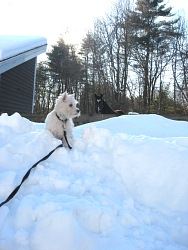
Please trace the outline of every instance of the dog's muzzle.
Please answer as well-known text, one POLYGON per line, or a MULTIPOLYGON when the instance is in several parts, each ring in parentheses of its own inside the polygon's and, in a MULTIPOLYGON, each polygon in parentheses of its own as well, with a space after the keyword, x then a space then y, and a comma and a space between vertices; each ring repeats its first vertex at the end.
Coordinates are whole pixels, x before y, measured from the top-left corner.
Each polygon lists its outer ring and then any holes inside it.
POLYGON ((76 111, 76 116, 79 117, 80 115, 80 109, 78 107, 76 111))

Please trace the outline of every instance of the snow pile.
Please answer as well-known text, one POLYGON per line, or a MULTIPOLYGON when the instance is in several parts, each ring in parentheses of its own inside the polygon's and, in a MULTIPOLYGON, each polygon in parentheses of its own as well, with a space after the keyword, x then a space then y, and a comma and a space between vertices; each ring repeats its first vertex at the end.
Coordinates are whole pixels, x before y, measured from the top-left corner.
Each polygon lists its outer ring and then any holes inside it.
MULTIPOLYGON (((155 115, 132 115, 118 117, 74 128, 75 139, 73 150, 62 148, 57 149, 51 157, 38 165, 13 199, 0 208, 0 250, 45 250, 49 249, 58 250, 138 250, 184 250, 188 248, 188 123, 174 121, 155 115)), ((44 124, 33 123, 16 113, 10 117, 5 114, 0 116, 0 202, 2 202, 19 183, 26 172, 31 166, 59 144, 61 143, 44 129, 44 124)))

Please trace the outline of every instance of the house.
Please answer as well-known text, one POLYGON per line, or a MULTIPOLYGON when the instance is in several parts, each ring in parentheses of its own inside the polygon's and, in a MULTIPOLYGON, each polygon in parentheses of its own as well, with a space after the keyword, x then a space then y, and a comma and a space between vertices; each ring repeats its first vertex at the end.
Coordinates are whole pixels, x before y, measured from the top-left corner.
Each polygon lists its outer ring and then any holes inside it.
POLYGON ((0 36, 0 114, 6 112, 10 114, 15 112, 24 113, 33 113, 34 99, 35 81, 37 60, 37 56, 46 51, 47 43, 46 38, 37 36, 0 36))

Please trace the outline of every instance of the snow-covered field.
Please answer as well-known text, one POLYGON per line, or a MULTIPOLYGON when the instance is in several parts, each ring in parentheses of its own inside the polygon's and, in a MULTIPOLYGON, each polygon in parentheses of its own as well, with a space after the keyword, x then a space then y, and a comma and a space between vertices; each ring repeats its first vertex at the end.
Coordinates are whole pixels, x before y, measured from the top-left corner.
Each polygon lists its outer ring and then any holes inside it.
MULTIPOLYGON (((77 127, 74 130, 75 141, 73 150, 62 148, 57 149, 49 159, 39 164, 34 170, 13 199, 0 208, 0 250, 121 250, 188 250, 188 122, 173 121, 156 115, 127 115, 77 127)), ((0 203, 5 200, 12 191, 20 182, 24 175, 31 166, 58 145, 60 141, 54 138, 45 128, 44 124, 33 123, 16 113, 11 116, 3 113, 0 117, 0 203)))

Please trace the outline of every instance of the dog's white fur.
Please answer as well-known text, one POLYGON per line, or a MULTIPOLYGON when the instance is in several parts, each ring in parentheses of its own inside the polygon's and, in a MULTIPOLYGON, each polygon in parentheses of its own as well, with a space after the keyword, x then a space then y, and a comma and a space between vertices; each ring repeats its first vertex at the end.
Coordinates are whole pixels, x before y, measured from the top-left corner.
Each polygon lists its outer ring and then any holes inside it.
POLYGON ((70 95, 66 92, 64 92, 64 93, 60 95, 56 101, 56 103, 53 111, 50 112, 47 116, 45 121, 46 127, 46 129, 50 131, 56 138, 62 140, 63 144, 67 147, 67 144, 64 137, 64 129, 66 132, 68 141, 72 140, 72 130, 74 126, 74 124, 72 120, 72 118, 78 117, 80 115, 80 111, 76 106, 78 102, 75 100, 74 95, 70 95))

